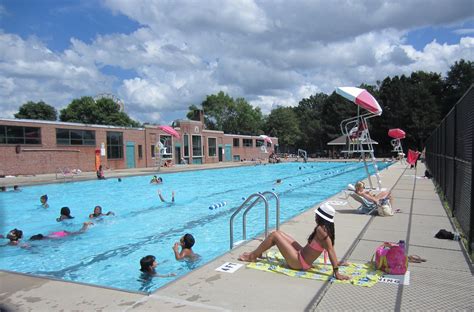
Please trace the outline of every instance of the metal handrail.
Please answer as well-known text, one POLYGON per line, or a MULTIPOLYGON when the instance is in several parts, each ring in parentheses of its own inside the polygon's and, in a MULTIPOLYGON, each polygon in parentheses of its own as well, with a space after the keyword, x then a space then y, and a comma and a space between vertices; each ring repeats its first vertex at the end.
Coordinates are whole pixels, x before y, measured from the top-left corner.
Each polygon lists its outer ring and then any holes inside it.
POLYGON ((243 208, 249 201, 256 197, 258 198, 251 204, 249 208, 253 207, 257 202, 260 198, 264 201, 265 207, 265 238, 268 234, 268 202, 264 195, 257 193, 253 193, 255 194, 250 195, 242 204, 232 215, 230 219, 230 249, 234 248, 233 247, 233 222, 235 217, 243 208))
POLYGON ((280 200, 278 196, 275 192, 269 191, 264 191, 266 192, 252 194, 234 213, 231 217, 230 222, 230 248, 233 249, 233 219, 243 208, 251 199, 257 197, 244 211, 243 216, 243 220, 242 224, 243 228, 242 232, 244 241, 246 238, 246 216, 250 209, 254 207, 262 198, 265 204, 265 237, 269 236, 268 235, 268 221, 269 217, 268 206, 268 201, 265 195, 270 195, 276 198, 276 229, 279 230, 280 218, 280 200))

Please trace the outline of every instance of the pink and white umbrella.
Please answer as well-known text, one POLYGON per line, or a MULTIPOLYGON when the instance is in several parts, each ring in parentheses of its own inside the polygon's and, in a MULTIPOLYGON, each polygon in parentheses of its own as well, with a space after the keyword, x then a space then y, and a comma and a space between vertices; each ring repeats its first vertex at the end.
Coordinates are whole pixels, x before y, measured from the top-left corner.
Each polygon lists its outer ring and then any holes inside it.
POLYGON ((180 139, 180 134, 173 128, 169 126, 159 126, 158 128, 163 131, 177 138, 178 139, 180 139))
POLYGON ((382 115, 382 109, 375 98, 367 91, 364 89, 353 87, 336 87, 336 93, 353 102, 357 105, 378 116, 382 115))
POLYGON ((264 140, 264 142, 266 142, 272 144, 272 142, 271 138, 266 135, 261 135, 258 137, 264 140))
POLYGON ((392 138, 397 139, 404 139, 406 135, 406 134, 403 130, 398 128, 393 128, 395 129, 391 129, 388 131, 388 135, 392 138))

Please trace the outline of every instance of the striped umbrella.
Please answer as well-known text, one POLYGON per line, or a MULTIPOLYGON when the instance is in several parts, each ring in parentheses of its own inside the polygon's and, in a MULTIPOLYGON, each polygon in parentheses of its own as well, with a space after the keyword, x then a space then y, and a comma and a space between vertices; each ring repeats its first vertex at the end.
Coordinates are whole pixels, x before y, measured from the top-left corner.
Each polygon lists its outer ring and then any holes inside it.
POLYGON ((357 105, 378 116, 382 115, 382 109, 375 98, 367 91, 364 89, 353 87, 336 87, 336 93, 353 102, 357 105))

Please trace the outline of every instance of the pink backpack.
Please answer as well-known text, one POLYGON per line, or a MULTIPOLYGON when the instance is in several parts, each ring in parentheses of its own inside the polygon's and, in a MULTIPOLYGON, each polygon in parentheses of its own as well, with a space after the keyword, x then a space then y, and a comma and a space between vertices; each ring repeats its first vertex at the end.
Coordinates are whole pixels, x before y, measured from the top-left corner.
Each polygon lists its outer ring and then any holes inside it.
MULTIPOLYGON (((377 248, 375 254, 375 262, 376 268, 390 274, 399 275, 403 275, 406 273, 408 265, 408 258, 405 253, 405 247, 395 243, 386 242, 378 247, 377 248)), ((372 259, 373 262, 373 256, 372 259)))

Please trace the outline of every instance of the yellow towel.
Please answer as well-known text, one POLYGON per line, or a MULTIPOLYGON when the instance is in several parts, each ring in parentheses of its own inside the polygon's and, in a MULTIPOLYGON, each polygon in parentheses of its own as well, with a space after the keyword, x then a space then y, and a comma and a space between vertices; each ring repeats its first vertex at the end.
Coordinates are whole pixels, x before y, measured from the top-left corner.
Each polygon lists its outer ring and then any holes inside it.
POLYGON ((380 270, 376 270, 369 264, 360 264, 352 263, 348 266, 342 266, 338 268, 340 273, 351 277, 351 279, 346 281, 336 280, 333 276, 333 272, 331 264, 325 264, 322 256, 315 260, 312 268, 306 271, 289 269, 286 264, 286 262, 281 253, 271 251, 267 253, 267 258, 256 262, 252 262, 247 265, 248 268, 251 268, 264 271, 284 274, 290 276, 325 281, 329 281, 337 283, 358 285, 364 287, 371 287, 377 283, 379 279, 384 273, 380 270))

